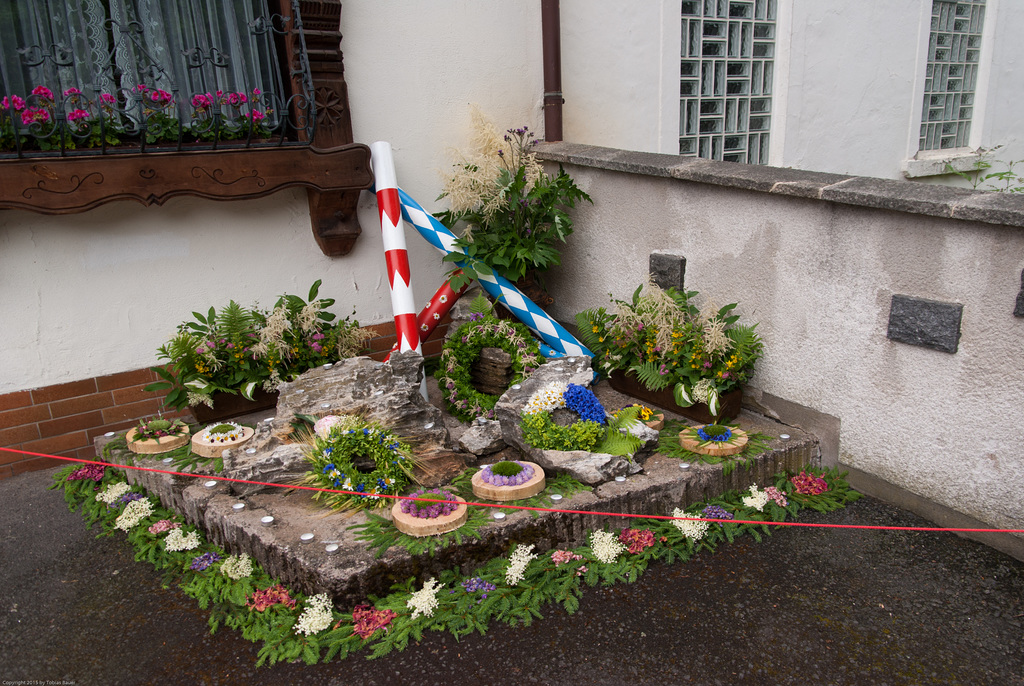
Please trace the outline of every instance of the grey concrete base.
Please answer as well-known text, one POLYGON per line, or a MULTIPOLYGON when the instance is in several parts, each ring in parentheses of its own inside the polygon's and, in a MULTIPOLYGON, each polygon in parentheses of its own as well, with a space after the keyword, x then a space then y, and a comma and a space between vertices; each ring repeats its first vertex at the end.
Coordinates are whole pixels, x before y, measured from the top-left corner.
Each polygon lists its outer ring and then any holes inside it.
POLYGON ((770 394, 754 387, 744 386, 743 407, 780 422, 814 434, 818 437, 821 453, 821 465, 825 467, 835 467, 839 460, 840 419, 836 417, 770 394))
MULTIPOLYGON (((164 504, 207 532, 209 539, 235 554, 246 551, 272 575, 308 593, 328 592, 344 606, 365 601, 368 595, 385 595, 392 584, 415 576, 422 580, 458 565, 465 574, 496 556, 507 555, 513 543, 534 543, 539 553, 555 547, 574 547, 584 544, 589 531, 606 526, 620 528, 629 523, 619 518, 594 512, 670 515, 674 507, 683 507, 733 489, 746 490, 753 482, 766 487, 778 471, 796 471, 819 460, 817 437, 745 411, 740 419, 743 428, 772 435, 767 452, 759 456, 751 470, 738 467, 726 477, 721 466, 696 464, 682 471, 679 460, 656 454, 643 461, 643 471, 621 482, 611 481, 557 503, 558 508, 582 511, 578 513, 545 512, 535 517, 528 511, 515 511, 483 528, 481 538, 428 555, 413 557, 401 548, 391 548, 378 560, 364 542, 357 541, 350 526, 367 521, 364 514, 334 515, 313 500, 311 493, 283 488, 236 498, 225 482, 206 488, 207 474, 192 478, 127 469, 128 481, 144 487, 164 504), (327 543, 339 543, 340 550, 332 556, 324 551, 327 543), (263 526, 260 519, 268 514, 275 518, 273 526, 263 526), (300 543, 302 533, 314 533, 313 543, 300 543), (788 441, 777 437, 781 432, 790 434, 788 441), (244 509, 237 511, 231 506, 244 502, 244 509)), ((166 470, 158 456, 144 457, 123 450, 111 452, 112 462, 166 470)), ((98 451, 108 439, 102 438, 96 440, 98 451)))
MULTIPOLYGON (((994 527, 979 520, 941 505, 894 485, 875 476, 844 464, 840 462, 839 467, 849 472, 847 479, 854 489, 910 511, 933 522, 938 526, 944 528, 989 529, 994 527)), ((966 532, 955 532, 960 536, 980 542, 1024 562, 1024 537, 1008 533, 966 532)))

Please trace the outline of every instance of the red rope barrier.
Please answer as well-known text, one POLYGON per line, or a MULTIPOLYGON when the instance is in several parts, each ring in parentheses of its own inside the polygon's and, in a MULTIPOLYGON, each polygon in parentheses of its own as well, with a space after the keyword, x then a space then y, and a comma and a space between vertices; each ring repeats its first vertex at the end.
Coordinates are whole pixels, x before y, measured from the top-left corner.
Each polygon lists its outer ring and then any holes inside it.
MULTIPOLYGON (((857 529, 878 530, 989 533, 1024 533, 1024 529, 921 527, 790 522, 781 522, 754 520, 729 520, 642 514, 546 508, 495 503, 465 502, 467 506, 546 512, 644 519, 703 521, 714 523, 734 523, 815 528, 857 529)), ((382 494, 373 497, 359 492, 237 479, 212 475, 205 475, 118 464, 58 456, 0 447, 1 451, 115 468, 130 469, 153 473, 280 488, 350 495, 430 502, 463 504, 457 501, 382 494)))

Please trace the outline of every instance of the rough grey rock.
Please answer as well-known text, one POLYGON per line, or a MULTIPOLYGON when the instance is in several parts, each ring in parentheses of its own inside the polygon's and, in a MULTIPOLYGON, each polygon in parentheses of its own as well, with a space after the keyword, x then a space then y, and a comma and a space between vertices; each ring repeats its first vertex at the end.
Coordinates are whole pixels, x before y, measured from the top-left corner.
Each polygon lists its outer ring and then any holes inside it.
MULTIPOLYGON (((234 451, 234 466, 229 470, 225 462, 224 476, 234 479, 267 483, 284 483, 297 482, 309 470, 309 464, 306 460, 301 444, 278 444, 271 452, 259 452, 252 454, 241 451, 234 451)), ((238 496, 246 496, 263 491, 271 487, 235 482, 229 482, 230 490, 238 496)))
POLYGON ((654 251, 649 256, 649 273, 652 281, 663 289, 674 288, 681 292, 685 290, 685 274, 686 260, 684 256, 661 251, 654 251))
POLYGON ((430 404, 419 392, 423 376, 421 355, 413 352, 401 353, 395 352, 387 363, 376 362, 367 357, 356 357, 343 360, 329 368, 319 368, 305 372, 294 382, 281 384, 276 416, 273 422, 273 436, 282 440, 289 435, 291 423, 297 414, 325 415, 330 414, 355 414, 384 425, 401 437, 415 445, 417 454, 426 454, 449 449, 449 437, 440 409, 430 404))
POLYGON ((500 423, 494 419, 481 422, 474 422, 472 426, 466 430, 459 440, 459 446, 464 450, 477 456, 488 455, 500 451, 507 445, 503 437, 500 423))
POLYGON ((534 392, 551 383, 573 383, 589 387, 593 379, 590 357, 582 356, 556 359, 542 365, 517 388, 510 388, 499 400, 495 407, 495 415, 501 426, 505 442, 518 448, 547 471, 554 473, 567 473, 574 478, 588 485, 595 485, 611 480, 616 476, 639 473, 643 469, 636 463, 617 456, 581 451, 562 451, 540 450, 532 447, 523 440, 520 424, 520 415, 528 400, 534 392))

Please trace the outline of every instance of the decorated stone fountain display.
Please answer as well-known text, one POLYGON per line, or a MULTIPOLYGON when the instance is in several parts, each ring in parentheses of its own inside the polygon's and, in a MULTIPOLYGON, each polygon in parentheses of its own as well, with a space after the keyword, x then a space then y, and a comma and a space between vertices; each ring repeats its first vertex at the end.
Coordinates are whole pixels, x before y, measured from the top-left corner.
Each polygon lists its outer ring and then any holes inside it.
POLYGON ((190 434, 188 426, 179 419, 168 419, 158 418, 142 422, 128 431, 125 437, 129 450, 138 454, 160 454, 174 450, 188 443, 190 434))

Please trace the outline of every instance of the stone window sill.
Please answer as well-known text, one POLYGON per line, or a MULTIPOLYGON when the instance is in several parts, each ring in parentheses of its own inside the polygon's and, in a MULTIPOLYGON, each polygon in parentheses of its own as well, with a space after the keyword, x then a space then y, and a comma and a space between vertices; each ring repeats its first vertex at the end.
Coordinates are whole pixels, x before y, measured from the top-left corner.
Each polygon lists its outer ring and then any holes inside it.
POLYGON ((976 169, 976 165, 983 159, 983 155, 977 151, 967 148, 957 148, 948 150, 919 152, 915 157, 904 161, 903 172, 907 178, 916 178, 949 174, 948 165, 956 172, 968 172, 976 169))

